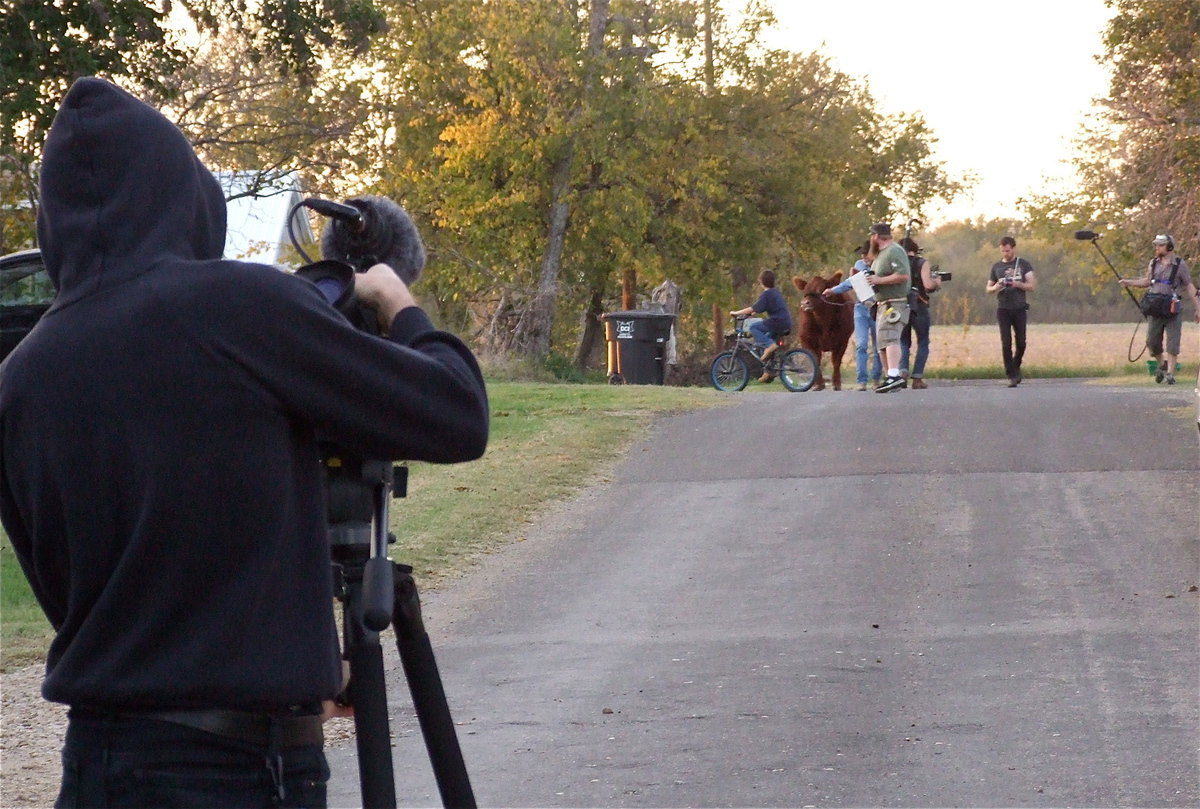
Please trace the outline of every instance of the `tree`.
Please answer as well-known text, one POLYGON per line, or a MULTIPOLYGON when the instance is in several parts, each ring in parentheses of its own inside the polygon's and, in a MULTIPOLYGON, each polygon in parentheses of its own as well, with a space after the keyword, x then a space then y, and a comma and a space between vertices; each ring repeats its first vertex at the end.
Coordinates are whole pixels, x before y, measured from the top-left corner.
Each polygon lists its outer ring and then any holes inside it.
POLYGON ((1018 240, 1018 253, 1033 265, 1038 282, 1037 291, 1031 299, 1039 322, 1068 323, 1129 322, 1140 318, 1109 272, 1107 278, 1096 276, 1091 269, 1095 251, 1091 246, 1072 239, 1064 240, 1059 233, 1039 237, 1026 223, 1002 219, 948 223, 920 239, 926 259, 953 273, 953 280, 943 285, 932 299, 932 314, 937 325, 975 325, 992 323, 997 299, 984 291, 990 267, 999 259, 998 247, 1001 236, 1012 235, 1018 240))
MULTIPOLYGON (((1075 162, 1081 181, 1076 194, 1036 198, 1030 206, 1031 219, 1044 230, 1097 227, 1111 229, 1115 239, 1107 249, 1121 267, 1145 256, 1154 233, 1171 232, 1180 253, 1200 256, 1200 235, 1196 224, 1200 219, 1200 141, 1200 5, 1194 0, 1107 0, 1115 12, 1103 37, 1105 52, 1099 60, 1111 68, 1109 96, 1101 101, 1105 108, 1079 138, 1081 157, 1075 162)), ((1093 263, 1098 274, 1108 273, 1101 262, 1093 263)))
POLYGON ((252 176, 242 193, 249 196, 272 184, 284 174, 301 173, 307 191, 350 196, 353 179, 368 168, 359 158, 356 134, 369 115, 370 105, 364 101, 368 85, 352 61, 345 64, 334 56, 328 58, 320 76, 307 83, 264 64, 243 58, 238 35, 226 32, 204 37, 189 64, 162 80, 163 94, 147 94, 149 102, 160 107, 180 127, 209 169, 235 171, 252 176))
MULTIPOLYGON (((5 205, 0 235, 29 232, 36 207, 36 162, 59 101, 76 77, 98 74, 145 94, 166 97, 176 88, 169 79, 191 62, 195 52, 172 17, 170 0, 93 0, 87 3, 64 0, 10 0, 0 14, 0 138, 0 201, 24 195, 25 205, 5 205)), ((235 52, 249 62, 263 64, 308 84, 319 72, 320 57, 329 52, 364 50, 371 36, 381 31, 383 19, 372 0, 259 0, 253 3, 218 0, 178 0, 201 34, 224 32, 239 39, 235 52)))
POLYGON ((537 0, 533 2, 443 2, 398 2, 389 6, 393 29, 385 42, 382 94, 394 105, 390 142, 379 154, 378 165, 405 166, 383 180, 382 187, 408 197, 428 220, 432 252, 450 261, 431 273, 430 282, 446 295, 474 296, 486 343, 494 350, 541 358, 549 351, 562 321, 556 315, 564 300, 592 300, 622 261, 647 261, 646 232, 654 198, 644 193, 648 164, 639 161, 661 144, 659 134, 670 119, 671 90, 657 76, 652 57, 689 33, 694 10, 687 2, 537 0))

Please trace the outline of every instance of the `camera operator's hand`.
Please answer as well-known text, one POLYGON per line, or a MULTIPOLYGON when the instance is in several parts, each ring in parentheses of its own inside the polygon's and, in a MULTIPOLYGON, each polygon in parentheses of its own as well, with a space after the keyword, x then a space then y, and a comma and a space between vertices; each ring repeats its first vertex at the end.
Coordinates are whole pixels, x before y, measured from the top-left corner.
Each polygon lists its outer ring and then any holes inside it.
POLYGON ((325 722, 333 718, 352 718, 354 714, 354 706, 349 702, 347 697, 350 677, 350 666, 348 661, 342 660, 342 686, 337 697, 333 700, 322 700, 322 708, 321 721, 325 722))
POLYGON ((358 275, 355 280, 355 291, 362 302, 376 311, 380 328, 386 333, 395 317, 400 311, 411 306, 416 306, 416 302, 404 281, 388 265, 380 263, 373 266, 366 272, 358 275))
POLYGON ((343 705, 331 700, 326 700, 322 702, 322 708, 321 721, 324 722, 334 718, 354 718, 354 705, 343 705))

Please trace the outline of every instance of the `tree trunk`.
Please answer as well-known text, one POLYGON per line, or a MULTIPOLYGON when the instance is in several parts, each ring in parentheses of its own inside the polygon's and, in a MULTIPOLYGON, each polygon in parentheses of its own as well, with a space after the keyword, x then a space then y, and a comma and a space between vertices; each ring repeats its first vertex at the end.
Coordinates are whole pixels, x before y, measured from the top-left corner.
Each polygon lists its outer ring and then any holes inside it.
MULTIPOLYGON (((513 342, 514 351, 528 357, 545 357, 550 349, 564 244, 571 213, 568 197, 575 160, 577 133, 572 131, 553 169, 547 230, 547 240, 541 264, 535 296, 516 325, 513 342)), ((599 58, 602 54, 604 32, 607 28, 609 0, 591 0, 588 52, 588 65, 579 99, 570 116, 570 126, 574 126, 587 107, 595 83, 599 58)))
POLYGON ((603 312, 603 299, 600 290, 593 290, 588 308, 584 315, 582 333, 574 359, 575 366, 581 370, 586 370, 596 352, 596 345, 601 335, 602 327, 600 316, 603 312))
POLYGON ((535 295, 516 325, 513 343, 514 350, 523 356, 544 357, 549 353, 563 249, 570 216, 570 206, 566 199, 574 162, 574 143, 567 145, 565 152, 555 165, 547 230, 547 241, 542 260, 535 295))
POLYGON ((635 268, 630 267, 625 269, 622 282, 622 306, 625 311, 633 311, 636 307, 636 292, 637 274, 635 268))

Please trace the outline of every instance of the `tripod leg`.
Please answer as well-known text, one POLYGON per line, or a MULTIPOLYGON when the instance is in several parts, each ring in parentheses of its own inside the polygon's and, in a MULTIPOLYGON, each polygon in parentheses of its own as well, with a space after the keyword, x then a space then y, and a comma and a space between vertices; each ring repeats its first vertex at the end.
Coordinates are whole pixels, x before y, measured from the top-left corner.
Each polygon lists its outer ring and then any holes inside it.
POLYGON ((351 672, 349 695, 353 705, 363 809, 385 809, 397 807, 383 660, 378 633, 366 631, 362 625, 361 588, 355 588, 345 611, 347 650, 351 672))
POLYGON ((474 809, 476 804, 429 637, 423 626, 418 592, 409 567, 398 564, 395 580, 395 608, 393 623, 399 652, 443 804, 448 809, 474 809))

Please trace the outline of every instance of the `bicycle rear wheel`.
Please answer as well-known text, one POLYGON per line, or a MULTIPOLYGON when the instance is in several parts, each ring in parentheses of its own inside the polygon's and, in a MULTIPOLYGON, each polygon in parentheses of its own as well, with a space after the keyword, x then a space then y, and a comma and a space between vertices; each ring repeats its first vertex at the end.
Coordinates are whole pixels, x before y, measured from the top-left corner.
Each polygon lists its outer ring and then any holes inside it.
POLYGON ((789 391, 796 392, 803 392, 809 390, 815 382, 818 368, 818 362, 815 356, 806 349, 799 348, 788 351, 782 359, 779 374, 780 380, 789 391))
POLYGON ((750 374, 748 366, 744 358, 732 352, 722 352, 712 362, 710 368, 710 379, 715 388, 722 391, 739 391, 745 388, 749 380, 750 374))

